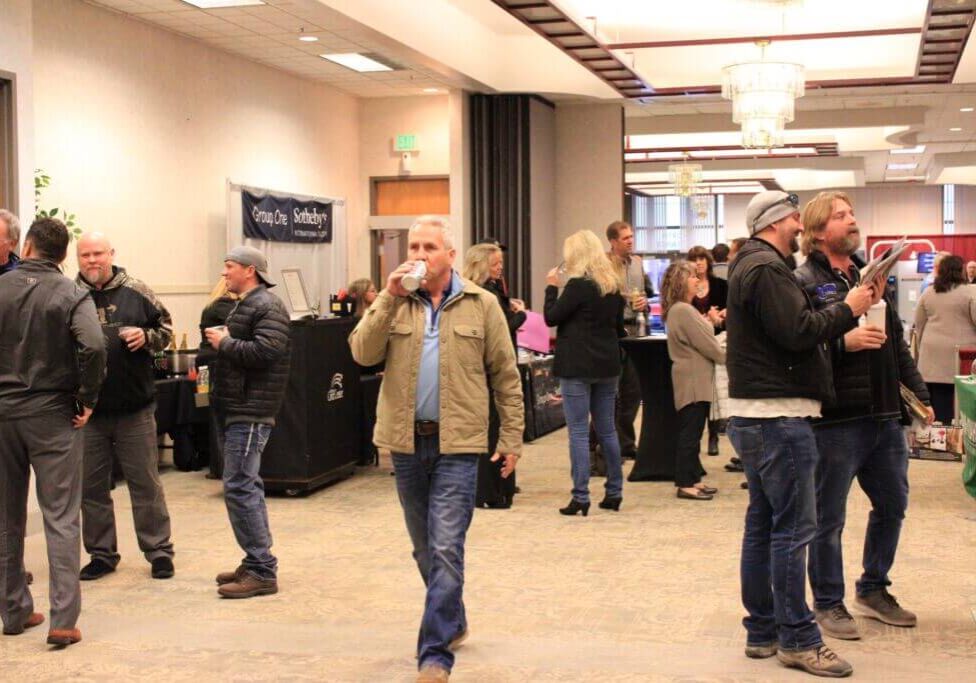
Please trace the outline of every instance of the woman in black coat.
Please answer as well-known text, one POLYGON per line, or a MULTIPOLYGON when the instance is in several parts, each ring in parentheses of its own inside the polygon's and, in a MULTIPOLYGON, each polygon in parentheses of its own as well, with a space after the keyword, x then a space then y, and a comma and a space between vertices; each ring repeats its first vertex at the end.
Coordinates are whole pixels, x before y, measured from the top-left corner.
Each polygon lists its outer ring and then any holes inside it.
MULTIPOLYGON (((516 299, 510 299, 502 278, 503 268, 503 254, 501 248, 492 243, 481 243, 473 246, 466 251, 463 276, 496 295, 507 320, 513 347, 516 352, 516 332, 525 320, 524 304, 516 299)), ((503 509, 511 507, 516 490, 515 473, 506 478, 501 478, 501 467, 504 461, 491 462, 491 458, 495 451, 498 442, 500 421, 492 398, 490 396, 489 413, 488 453, 479 457, 478 482, 476 496, 476 507, 503 509)))
POLYGON ((572 498, 568 506, 560 509, 561 514, 587 516, 590 505, 589 479, 590 475, 589 439, 588 435, 590 415, 607 463, 606 493, 600 508, 618 511, 622 500, 623 479, 620 447, 615 424, 615 407, 617 386, 621 370, 619 338, 626 335, 623 324, 624 300, 619 290, 619 281, 598 237, 593 232, 583 230, 569 236, 564 245, 565 272, 568 280, 561 295, 558 290, 558 267, 548 273, 544 313, 546 325, 558 326, 553 373, 559 377, 569 436, 571 471, 573 481, 572 498))
MULTIPOLYGON (((699 284, 697 293, 690 304, 710 321, 717 333, 725 328, 725 314, 727 305, 728 289, 727 281, 717 277, 712 272, 714 262, 710 252, 704 246, 695 246, 690 249, 687 256, 687 260, 695 265, 699 284)), ((718 455, 719 432, 721 428, 720 420, 708 420, 708 454, 713 456, 718 455)))

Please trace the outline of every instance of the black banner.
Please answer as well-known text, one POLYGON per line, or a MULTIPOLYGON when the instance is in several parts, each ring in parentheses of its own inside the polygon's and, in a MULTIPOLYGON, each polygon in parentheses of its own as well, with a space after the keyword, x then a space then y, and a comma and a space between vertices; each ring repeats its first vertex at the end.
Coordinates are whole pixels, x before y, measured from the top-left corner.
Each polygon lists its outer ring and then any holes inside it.
POLYGON ((293 198, 279 198, 271 196, 258 197, 242 189, 242 208, 243 232, 245 237, 267 241, 305 243, 332 243, 333 203, 300 200, 293 198))

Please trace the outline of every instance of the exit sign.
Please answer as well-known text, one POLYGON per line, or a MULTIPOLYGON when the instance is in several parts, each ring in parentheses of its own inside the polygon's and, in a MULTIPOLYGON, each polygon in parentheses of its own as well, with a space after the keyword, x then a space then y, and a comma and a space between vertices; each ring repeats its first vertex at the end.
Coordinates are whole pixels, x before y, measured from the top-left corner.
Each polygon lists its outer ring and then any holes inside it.
POLYGON ((394 150, 397 152, 409 152, 418 151, 417 134, 397 134, 394 140, 394 150))

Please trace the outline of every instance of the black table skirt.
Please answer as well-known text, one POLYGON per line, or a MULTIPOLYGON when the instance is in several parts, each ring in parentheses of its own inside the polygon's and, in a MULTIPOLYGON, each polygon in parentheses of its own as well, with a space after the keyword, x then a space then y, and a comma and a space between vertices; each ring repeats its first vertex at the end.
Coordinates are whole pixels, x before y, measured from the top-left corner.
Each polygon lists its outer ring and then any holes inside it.
POLYGON ((677 414, 674 407, 673 386, 671 376, 672 363, 667 351, 667 340, 663 337, 623 338, 620 343, 633 362, 639 376, 643 406, 643 415, 636 460, 627 481, 674 481, 678 426, 677 414))

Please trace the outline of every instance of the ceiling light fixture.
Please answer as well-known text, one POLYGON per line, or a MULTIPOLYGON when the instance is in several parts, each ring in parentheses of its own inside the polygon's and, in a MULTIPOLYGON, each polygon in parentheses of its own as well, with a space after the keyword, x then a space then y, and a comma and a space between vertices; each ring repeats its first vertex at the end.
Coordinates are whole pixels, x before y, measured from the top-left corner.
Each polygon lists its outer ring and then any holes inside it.
POLYGON ((299 40, 303 42, 316 42, 320 39, 317 36, 305 34, 303 26, 299 31, 299 40))
POLYGON ((765 61, 765 50, 768 40, 755 41, 761 52, 760 61, 725 66, 722 71, 722 97, 731 100, 733 105, 733 121, 741 125, 743 148, 769 148, 782 146, 784 139, 784 126, 795 119, 795 99, 805 94, 804 68, 798 64, 765 61))
POLYGON ((969 113, 967 112, 972 112, 974 111, 974 107, 963 107, 959 109, 960 112, 969 113))
POLYGON ((323 54, 319 56, 322 58, 357 72, 363 73, 393 71, 393 67, 378 60, 375 55, 369 55, 357 53, 338 53, 334 54, 323 54))
POLYGON ((217 9, 238 7, 257 6, 266 4, 261 0, 182 0, 187 4, 203 9, 217 9))
POLYGON ((913 147, 894 149, 890 150, 890 154, 922 154, 925 150, 925 145, 917 145, 913 147))
POLYGON ((679 164, 672 164, 668 166, 669 181, 674 189, 674 194, 684 197, 689 197, 695 194, 696 186, 702 182, 702 168, 701 164, 693 164, 684 162, 679 164))
POLYGON ((949 128, 950 133, 951 132, 958 132, 962 131, 962 128, 960 127, 953 127, 949 128))
POLYGON ((426 93, 430 93, 432 94, 441 92, 441 89, 433 87, 429 87, 427 88, 423 88, 423 92, 426 93))
POLYGON ((919 165, 916 163, 889 163, 886 169, 895 171, 900 170, 914 170, 919 165))

